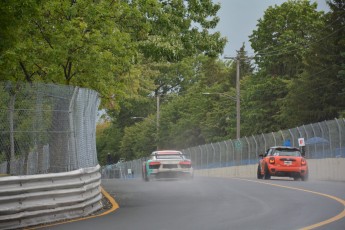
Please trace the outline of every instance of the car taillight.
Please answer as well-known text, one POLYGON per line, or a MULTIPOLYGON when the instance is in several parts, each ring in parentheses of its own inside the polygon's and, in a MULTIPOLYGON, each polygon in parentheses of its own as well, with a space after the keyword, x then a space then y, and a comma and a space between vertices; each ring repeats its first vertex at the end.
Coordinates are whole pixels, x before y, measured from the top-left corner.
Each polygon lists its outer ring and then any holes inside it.
POLYGON ((301 165, 303 166, 307 164, 305 159, 303 157, 301 160, 301 165))
POLYGON ((160 167, 161 163, 159 162, 150 162, 149 165, 149 169, 158 169, 160 167))
POLYGON ((269 160, 270 165, 271 164, 275 164, 275 158, 274 157, 270 157, 269 160))
POLYGON ((180 167, 183 168, 191 168, 192 166, 191 162, 189 161, 183 161, 179 162, 180 167))

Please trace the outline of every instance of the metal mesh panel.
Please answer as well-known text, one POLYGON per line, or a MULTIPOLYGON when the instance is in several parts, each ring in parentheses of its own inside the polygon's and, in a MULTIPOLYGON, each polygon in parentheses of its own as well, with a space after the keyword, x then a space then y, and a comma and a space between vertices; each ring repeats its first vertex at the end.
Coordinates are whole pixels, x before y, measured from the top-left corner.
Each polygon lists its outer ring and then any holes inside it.
POLYGON ((95 138, 96 116, 99 100, 96 92, 91 90, 59 85, 35 83, 31 84, 6 82, 0 84, 0 160, 0 173, 5 173, 13 175, 22 175, 55 172, 63 172, 85 167, 92 167, 97 165, 97 159, 95 138))
MULTIPOLYGON (((345 157, 345 119, 336 119, 334 120, 321 122, 302 126, 291 129, 248 137, 244 137, 236 140, 230 140, 193 147, 181 150, 191 158, 194 169, 202 169, 233 166, 251 164, 257 164, 259 154, 264 154, 267 149, 272 146, 283 145, 289 143, 293 146, 298 146, 298 138, 304 138, 306 144, 305 149, 307 158, 324 158, 345 157)), ((131 167, 141 173, 141 160, 135 160, 126 163, 127 167, 131 167)), ((104 178, 113 178, 114 168, 107 166, 103 168, 104 178)), ((136 176, 142 176, 139 172, 136 176)), ((127 177, 125 174, 121 177, 127 177)))
MULTIPOLYGON (((306 143, 305 150, 307 158, 324 158, 345 157, 345 119, 336 119, 334 120, 305 125, 291 129, 275 132, 257 135, 250 137, 245 137, 235 140, 231 140, 209 144, 192 148, 193 155, 192 160, 195 160, 194 165, 203 165, 203 168, 210 168, 219 165, 216 167, 223 167, 239 165, 253 164, 257 163, 259 154, 264 154, 267 149, 272 146, 285 145, 298 146, 298 138, 304 138, 306 143)), ((188 149, 184 150, 185 153, 188 149)))

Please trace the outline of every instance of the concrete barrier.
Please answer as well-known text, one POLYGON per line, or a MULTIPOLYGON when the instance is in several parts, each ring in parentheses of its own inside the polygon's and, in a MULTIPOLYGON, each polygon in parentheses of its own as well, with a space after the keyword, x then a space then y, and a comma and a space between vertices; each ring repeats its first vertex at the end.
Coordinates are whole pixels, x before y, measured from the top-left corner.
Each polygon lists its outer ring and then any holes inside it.
MULTIPOLYGON (((345 158, 327 158, 325 159, 308 159, 309 173, 309 178, 313 180, 324 180, 341 181, 345 181, 345 158)), ((212 177, 235 177, 252 178, 256 178, 257 174, 257 164, 253 165, 235 166, 230 167, 216 168, 199 170, 195 170, 195 175, 207 176, 212 177)))

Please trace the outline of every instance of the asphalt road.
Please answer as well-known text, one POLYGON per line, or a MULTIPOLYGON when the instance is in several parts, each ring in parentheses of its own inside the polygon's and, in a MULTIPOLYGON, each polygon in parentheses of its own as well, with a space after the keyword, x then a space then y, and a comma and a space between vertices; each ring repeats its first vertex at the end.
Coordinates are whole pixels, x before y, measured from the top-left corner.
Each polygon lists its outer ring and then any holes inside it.
POLYGON ((314 225, 315 229, 345 230, 345 182, 309 181, 305 182, 280 179, 265 180, 226 178, 196 178, 192 181, 156 181, 144 182, 138 179, 122 180, 103 180, 102 185, 105 190, 114 197, 120 208, 113 212, 104 216, 49 227, 45 229, 64 229, 85 230, 90 229, 139 230, 227 230, 232 229, 241 230, 280 229, 299 229, 314 225), (324 220, 331 222, 326 225, 321 225, 324 220))

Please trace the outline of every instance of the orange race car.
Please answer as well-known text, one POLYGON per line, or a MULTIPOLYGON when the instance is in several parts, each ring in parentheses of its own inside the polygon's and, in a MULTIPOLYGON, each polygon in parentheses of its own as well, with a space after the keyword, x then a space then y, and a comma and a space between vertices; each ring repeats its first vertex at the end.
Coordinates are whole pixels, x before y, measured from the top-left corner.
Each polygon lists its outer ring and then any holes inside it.
POLYGON ((276 146, 268 149, 264 156, 263 154, 259 155, 260 159, 257 170, 257 179, 269 179, 273 176, 284 177, 291 177, 295 180, 301 179, 302 181, 306 181, 308 178, 308 167, 306 159, 302 155, 300 149, 293 147, 280 146, 276 146))

